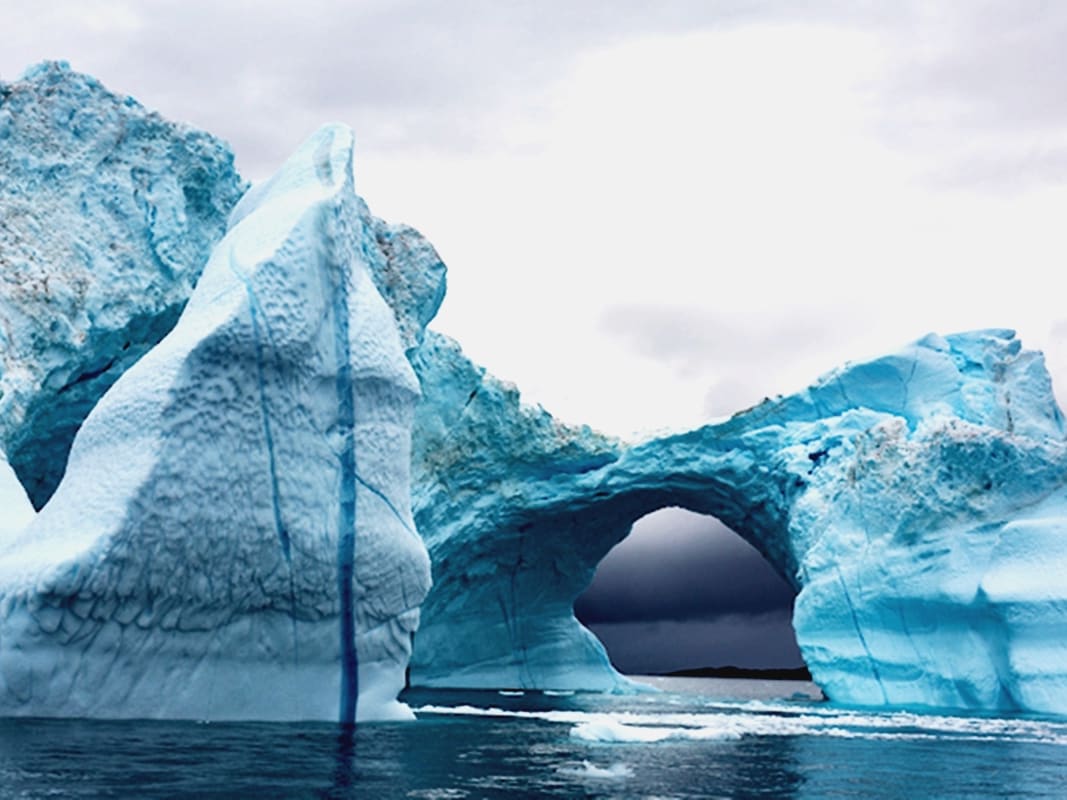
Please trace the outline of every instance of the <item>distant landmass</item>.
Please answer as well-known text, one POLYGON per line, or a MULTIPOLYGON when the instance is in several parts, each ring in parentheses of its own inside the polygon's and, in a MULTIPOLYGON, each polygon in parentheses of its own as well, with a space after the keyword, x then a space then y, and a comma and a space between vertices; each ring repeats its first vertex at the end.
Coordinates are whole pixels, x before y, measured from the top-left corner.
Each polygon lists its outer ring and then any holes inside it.
POLYGON ((785 680, 808 681, 813 680, 807 667, 761 669, 730 666, 721 667, 704 667, 671 671, 661 674, 670 677, 692 677, 785 680))

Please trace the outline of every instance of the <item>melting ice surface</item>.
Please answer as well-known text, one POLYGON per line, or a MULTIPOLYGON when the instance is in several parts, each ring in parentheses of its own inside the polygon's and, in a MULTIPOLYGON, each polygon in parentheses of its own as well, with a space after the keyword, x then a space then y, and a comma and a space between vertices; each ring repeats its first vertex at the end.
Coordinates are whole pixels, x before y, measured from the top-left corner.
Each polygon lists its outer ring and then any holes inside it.
POLYGON ((630 696, 577 693, 566 697, 534 691, 511 697, 494 691, 414 691, 405 696, 420 718, 419 724, 374 724, 345 735, 326 724, 288 724, 0 720, 0 771, 5 791, 64 797, 94 797, 119 784, 139 797, 193 797, 225 790, 235 796, 421 798, 425 799, 538 797, 637 798, 870 798, 1061 797, 1067 770, 1067 722, 1050 718, 865 711, 788 698, 804 684, 714 680, 665 682, 665 692, 630 696), (723 688, 745 690, 726 700, 723 688))

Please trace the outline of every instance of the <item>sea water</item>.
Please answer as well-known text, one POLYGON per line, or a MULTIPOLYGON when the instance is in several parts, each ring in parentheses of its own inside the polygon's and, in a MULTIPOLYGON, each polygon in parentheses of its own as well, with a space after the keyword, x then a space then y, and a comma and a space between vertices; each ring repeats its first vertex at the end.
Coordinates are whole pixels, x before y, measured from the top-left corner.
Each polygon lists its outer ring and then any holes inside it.
POLYGON ((1067 798, 1067 720, 904 711, 882 712, 837 707, 822 701, 812 683, 699 679, 655 679, 659 692, 623 696, 534 692, 410 691, 405 698, 417 711, 418 722, 365 725, 347 731, 328 724, 219 723, 18 719, 0 720, 0 797, 269 798, 602 798, 1067 798))

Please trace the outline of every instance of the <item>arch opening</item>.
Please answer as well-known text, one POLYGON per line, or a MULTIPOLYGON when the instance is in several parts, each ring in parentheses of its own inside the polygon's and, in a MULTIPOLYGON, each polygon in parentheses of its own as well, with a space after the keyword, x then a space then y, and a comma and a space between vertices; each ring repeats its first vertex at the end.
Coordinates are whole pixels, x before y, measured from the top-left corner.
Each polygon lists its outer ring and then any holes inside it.
POLYGON ((714 517, 677 507, 666 507, 645 515, 634 524, 631 532, 600 560, 590 583, 574 603, 574 616, 600 640, 617 671, 630 675, 686 674, 726 677, 758 677, 809 680, 791 622, 796 591, 771 565, 766 558, 741 536, 714 517))

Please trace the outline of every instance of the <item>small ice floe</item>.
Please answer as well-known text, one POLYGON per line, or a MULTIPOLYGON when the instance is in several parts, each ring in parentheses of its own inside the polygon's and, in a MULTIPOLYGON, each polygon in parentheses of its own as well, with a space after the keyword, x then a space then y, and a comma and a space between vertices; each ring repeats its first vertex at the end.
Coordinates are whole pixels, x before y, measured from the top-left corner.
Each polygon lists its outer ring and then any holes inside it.
POLYGON ((576 692, 573 690, 553 690, 547 689, 542 691, 545 696, 573 696, 576 692))
POLYGON ((498 694, 502 696, 515 697, 524 696, 526 692, 519 690, 498 690, 498 694))
POLYGON ((634 772, 631 767, 621 762, 615 763, 605 767, 584 760, 578 764, 565 764, 555 768, 558 775, 581 779, 604 780, 618 780, 632 777, 634 772))

